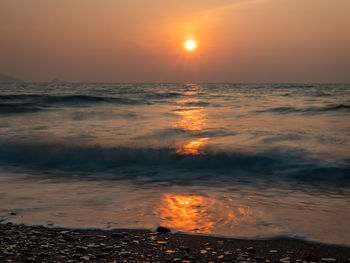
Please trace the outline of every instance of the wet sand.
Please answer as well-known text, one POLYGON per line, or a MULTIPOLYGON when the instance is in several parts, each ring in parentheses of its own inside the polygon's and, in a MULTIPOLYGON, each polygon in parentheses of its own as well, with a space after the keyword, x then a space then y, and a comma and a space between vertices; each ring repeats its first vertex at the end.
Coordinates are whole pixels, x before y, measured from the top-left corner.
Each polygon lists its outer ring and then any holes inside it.
POLYGON ((285 263, 292 262, 350 262, 350 247, 323 244, 291 239, 247 240, 191 235, 175 233, 163 233, 146 230, 117 229, 113 230, 92 230, 53 228, 49 228, 41 226, 27 226, 8 223, 0 225, 0 262, 185 262, 267 262, 281 262, 285 263))

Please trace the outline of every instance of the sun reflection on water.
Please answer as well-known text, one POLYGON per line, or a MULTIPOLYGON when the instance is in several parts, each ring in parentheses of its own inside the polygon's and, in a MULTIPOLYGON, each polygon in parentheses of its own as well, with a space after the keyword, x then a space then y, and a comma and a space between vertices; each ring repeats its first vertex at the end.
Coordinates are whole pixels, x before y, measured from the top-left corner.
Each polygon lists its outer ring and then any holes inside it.
POLYGON ((197 155, 201 153, 200 148, 206 145, 209 138, 199 138, 199 139, 191 141, 186 144, 185 144, 177 149, 176 152, 180 154, 193 155, 197 155))
MULTIPOLYGON (((196 132, 201 131, 205 128, 206 122, 206 115, 202 106, 198 106, 199 100, 192 98, 191 99, 181 100, 177 101, 177 104, 182 105, 177 107, 175 113, 181 117, 174 126, 183 130, 196 132)), ((208 143, 209 137, 204 137, 200 138, 196 138, 177 147, 176 153, 190 155, 197 155, 203 153, 200 149, 208 143)), ((198 90, 193 87, 189 90, 185 91, 185 94, 191 96, 197 94, 198 90)))
POLYGON ((191 195, 187 195, 165 194, 157 213, 161 220, 163 220, 166 222, 167 226, 181 231, 187 231, 201 233, 206 233, 211 232, 214 223, 215 222, 211 220, 210 215, 207 209, 208 207, 208 200, 204 200, 203 196, 191 195))
POLYGON ((181 128, 185 130, 192 131, 197 131, 202 130, 204 125, 205 125, 205 119, 206 115, 204 113, 202 108, 189 108, 179 107, 177 112, 175 113, 181 117, 180 119, 175 126, 178 128, 181 128))
POLYGON ((236 226, 241 223, 245 223, 250 222, 252 215, 252 211, 250 207, 236 206, 233 204, 229 205, 225 205, 214 198, 205 197, 200 195, 180 194, 168 194, 163 195, 160 205, 156 210, 156 214, 162 222, 162 224, 175 230, 193 233, 215 233, 222 228, 231 230, 234 234, 236 226))

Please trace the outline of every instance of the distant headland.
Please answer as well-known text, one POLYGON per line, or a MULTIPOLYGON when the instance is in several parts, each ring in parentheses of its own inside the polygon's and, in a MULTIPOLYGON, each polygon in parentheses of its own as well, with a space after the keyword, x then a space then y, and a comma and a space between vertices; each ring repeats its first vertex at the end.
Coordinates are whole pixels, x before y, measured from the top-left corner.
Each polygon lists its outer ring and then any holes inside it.
POLYGON ((11 76, 3 74, 0 73, 0 83, 20 83, 25 81, 18 78, 11 76))

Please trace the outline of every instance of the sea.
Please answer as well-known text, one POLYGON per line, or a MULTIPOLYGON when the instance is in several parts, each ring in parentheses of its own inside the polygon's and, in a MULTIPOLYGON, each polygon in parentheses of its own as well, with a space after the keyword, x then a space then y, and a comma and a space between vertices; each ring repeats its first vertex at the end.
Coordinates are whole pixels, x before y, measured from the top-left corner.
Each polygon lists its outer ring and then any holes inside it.
POLYGON ((350 245, 350 84, 321 84, 167 83, 53 83, 16 83, 0 84, 0 221, 54 227, 115 229, 120 228, 155 229, 159 225, 170 228, 174 232, 253 239, 287 237, 335 244, 350 245))

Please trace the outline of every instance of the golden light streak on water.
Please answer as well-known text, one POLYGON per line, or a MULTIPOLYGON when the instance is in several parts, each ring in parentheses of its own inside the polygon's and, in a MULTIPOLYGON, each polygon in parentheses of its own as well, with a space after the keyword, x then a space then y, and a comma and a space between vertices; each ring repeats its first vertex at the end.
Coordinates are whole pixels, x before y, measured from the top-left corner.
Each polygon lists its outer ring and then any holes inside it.
MULTIPOLYGON (((177 108, 181 110, 175 112, 181 117, 174 127, 179 127, 185 130, 192 131, 199 131, 203 130, 206 123, 206 115, 201 107, 197 106, 192 106, 192 104, 196 104, 200 101, 196 99, 191 99, 189 100, 180 100, 176 103, 183 105, 190 105, 188 106, 184 106, 177 108)), ((203 137, 205 138, 200 138, 192 140, 188 142, 177 148, 176 152, 180 154, 193 155, 197 155, 201 153, 201 148, 207 144, 209 139, 208 137, 203 137)))
POLYGON ((208 212, 208 200, 205 200, 203 196, 191 195, 165 194, 162 200, 161 205, 156 213, 160 218, 165 221, 167 226, 181 231, 186 231, 200 233, 210 233, 213 226, 215 222, 211 220, 211 216, 208 212))
POLYGON ((192 131, 197 131, 202 130, 205 125, 205 118, 206 116, 201 108, 187 109, 185 108, 184 110, 178 111, 175 113, 181 117, 179 121, 177 122, 175 126, 182 129, 192 131))
POLYGON ((160 204, 155 213, 163 222, 163 224, 175 230, 193 233, 208 233, 206 234, 214 233, 218 227, 230 228, 233 232, 235 228, 239 223, 251 222, 250 221, 253 214, 251 208, 248 206, 245 207, 241 206, 234 208, 234 206, 228 207, 224 205, 218 200, 216 198, 199 195, 183 194, 172 194, 168 193, 163 195, 160 204))
POLYGON ((193 155, 197 155, 201 153, 200 148, 204 146, 209 142, 206 141, 210 138, 201 138, 199 139, 198 139, 191 141, 188 143, 177 149, 176 152, 180 154, 193 155))

